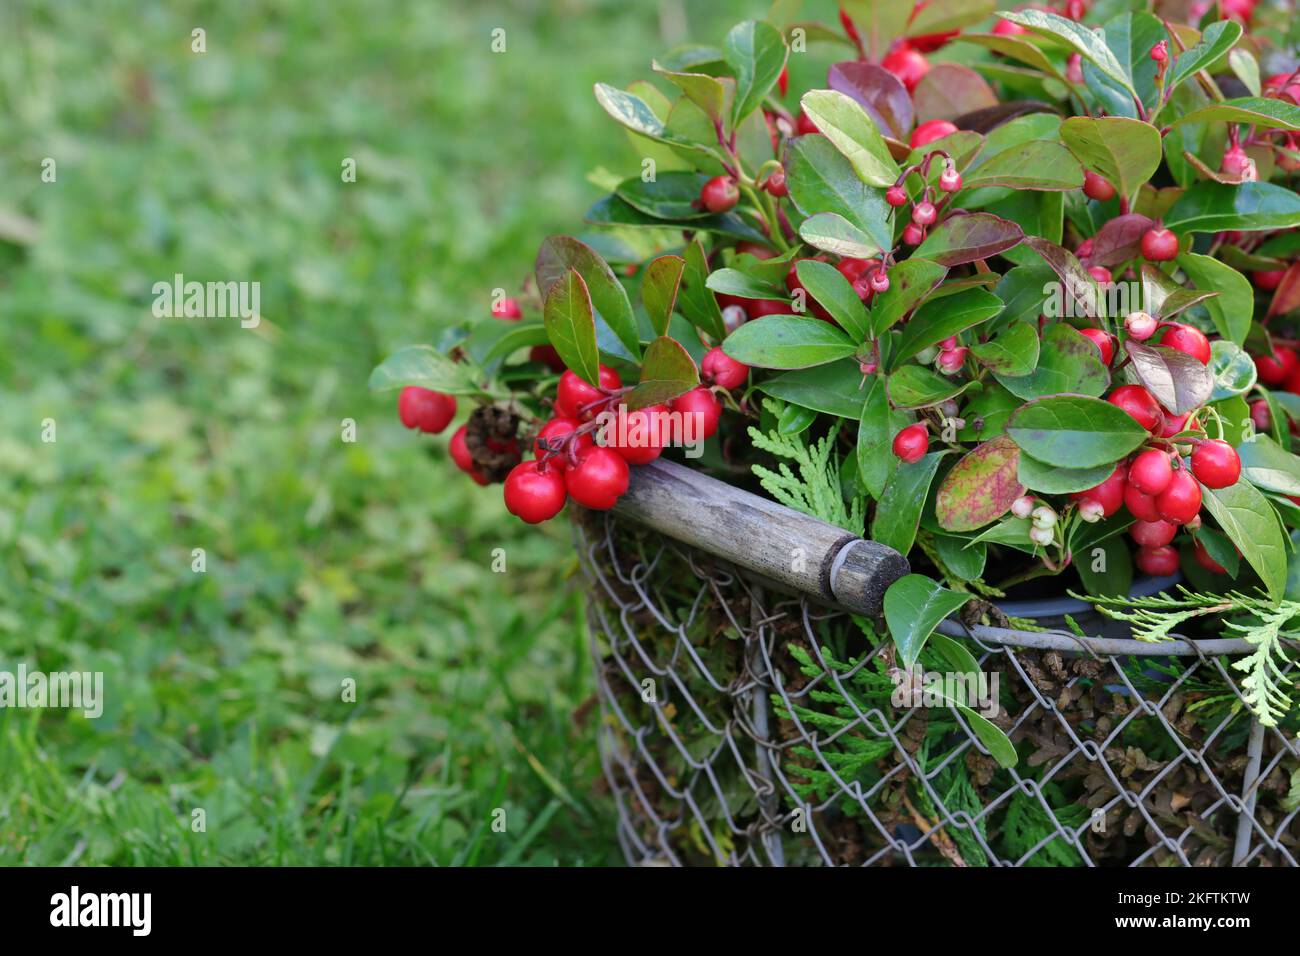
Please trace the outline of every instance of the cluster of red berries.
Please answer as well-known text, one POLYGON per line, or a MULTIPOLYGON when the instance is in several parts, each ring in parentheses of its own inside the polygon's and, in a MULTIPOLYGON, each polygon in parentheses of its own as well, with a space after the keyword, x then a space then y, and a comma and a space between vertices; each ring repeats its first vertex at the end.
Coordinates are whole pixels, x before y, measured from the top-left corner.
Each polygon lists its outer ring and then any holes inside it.
MULTIPOLYGON (((1149 261, 1156 262, 1171 261, 1177 257, 1179 250, 1179 241, 1177 235, 1157 224, 1145 232, 1140 239, 1140 250, 1143 257, 1149 261)), ((1092 171, 1085 171, 1082 191, 1090 199, 1101 202, 1110 201, 1116 194, 1115 187, 1109 180, 1092 171)), ((1081 258, 1086 256, 1091 249, 1091 240, 1087 240, 1085 245, 1081 245, 1077 253, 1081 258)))
MULTIPOLYGON (((944 150, 936 150, 927 154, 921 162, 905 168, 895 183, 886 190, 885 197, 887 203, 896 209, 907 206, 911 201, 906 185, 907 178, 914 172, 919 174, 925 184, 920 200, 911 205, 910 221, 903 231, 902 240, 906 245, 918 245, 924 240, 927 228, 937 220, 938 210, 934 202, 934 193, 927 180, 931 163, 941 157, 945 165, 939 177, 939 189, 946 193, 954 193, 962 188, 962 178, 949 155, 944 150)), ((928 142, 955 131, 956 127, 946 121, 932 121, 919 127, 913 137, 913 146, 917 145, 917 137, 927 126, 932 128, 923 135, 923 142, 928 142)))

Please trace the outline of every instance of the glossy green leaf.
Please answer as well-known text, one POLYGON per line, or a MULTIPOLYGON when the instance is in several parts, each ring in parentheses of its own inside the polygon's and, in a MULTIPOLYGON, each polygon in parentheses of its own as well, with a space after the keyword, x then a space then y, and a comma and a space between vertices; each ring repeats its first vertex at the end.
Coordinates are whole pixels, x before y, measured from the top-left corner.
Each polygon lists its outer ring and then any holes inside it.
POLYGON ((893 437, 907 422, 908 414, 890 410, 887 396, 884 376, 869 376, 863 388, 864 400, 859 426, 856 450, 859 480, 873 500, 880 498, 898 462, 891 449, 893 437))
POLYGON ((1257 377, 1257 372, 1253 359, 1240 347, 1230 341, 1218 340, 1211 343, 1211 359, 1208 370, 1212 380, 1212 389, 1211 400, 1216 401, 1244 394, 1254 387, 1257 377))
POLYGON ((846 258, 869 258, 878 256, 885 247, 864 231, 839 214, 827 212, 813 215, 804 220, 799 229, 800 238, 813 247, 846 258))
POLYGON ((631 410, 666 402, 699 385, 699 376, 696 364, 680 343, 667 336, 659 336, 648 345, 645 351, 640 380, 633 390, 626 396, 625 402, 631 410))
POLYGON ((646 181, 638 176, 621 181, 614 194, 639 211, 655 218, 671 221, 686 221, 709 216, 709 212, 694 205, 699 199, 701 189, 709 177, 702 173, 679 171, 660 171, 652 181, 646 181))
POLYGON ((1068 118, 1061 124, 1060 137, 1086 169, 1096 172, 1111 182, 1122 195, 1134 199, 1139 187, 1148 181, 1159 166, 1162 158, 1162 143, 1159 131, 1147 122, 1123 117, 1107 117, 1097 118, 1081 116, 1068 118))
POLYGON ((1165 227, 1180 232, 1255 231, 1290 228, 1300 224, 1300 196, 1288 188, 1265 182, 1247 182, 1237 185, 1200 182, 1185 191, 1165 216, 1165 227))
POLYGON ((1242 26, 1233 20, 1220 20, 1207 26, 1201 37, 1200 41, 1174 59, 1167 80, 1167 86, 1173 88, 1197 71, 1210 68, 1233 48, 1242 35, 1242 26))
POLYGON ((1016 321, 990 341, 973 345, 970 350, 978 362, 998 374, 1015 377, 1033 373, 1039 358, 1040 344, 1037 326, 1025 321, 1016 321))
POLYGON ((681 256, 667 255, 652 260, 645 268, 642 283, 642 300, 652 327, 659 336, 666 334, 675 305, 686 261, 681 256))
POLYGON ((986 565, 988 549, 982 542, 969 547, 965 538, 934 533, 934 542, 939 558, 948 571, 962 580, 976 580, 982 577, 986 565))
POLYGON ((773 397, 827 414, 857 421, 862 417, 866 395, 858 362, 853 359, 843 359, 828 365, 786 372, 763 381, 758 385, 759 390, 773 397))
POLYGON ((787 49, 784 38, 778 29, 765 21, 748 20, 734 26, 724 39, 723 50, 724 59, 735 78, 736 88, 731 118, 733 129, 739 127, 741 121, 758 108, 775 84, 786 63, 787 49))
POLYGON ((475 394, 481 391, 473 383, 468 369, 427 345, 405 347, 389 356, 371 372, 368 385, 372 391, 384 391, 411 386, 415 386, 455 395, 475 394))
POLYGON ((672 133, 647 102, 639 96, 604 83, 597 83, 594 88, 597 100, 609 115, 626 128, 637 134, 690 151, 709 153, 704 146, 672 133))
POLYGON ((1083 183, 1083 171, 1074 155, 1057 141, 1033 140, 1003 151, 981 163, 965 179, 963 188, 970 190, 978 188, 995 187, 1029 190, 1064 190, 1080 188, 1083 183))
POLYGON ((930 300, 921 306, 903 328, 901 334, 890 353, 889 368, 897 368, 919 352, 990 318, 1001 311, 1002 303, 995 295, 981 288, 971 288, 952 295, 930 300))
POLYGON ((722 268, 711 273, 706 282, 707 287, 714 292, 749 299, 768 300, 786 297, 786 291, 783 285, 769 283, 749 274, 734 268, 722 268))
POLYGON ((904 366, 889 376, 888 390, 891 403, 898 408, 914 408, 929 407, 956 396, 972 383, 955 381, 950 377, 941 375, 926 367, 910 364, 904 366))
MULTIPOLYGON (((590 207, 584 215, 584 222, 592 225, 649 229, 663 229, 670 226, 666 221, 654 218, 636 209, 615 195, 609 195, 599 200, 590 207)), ((754 226, 737 214, 731 212, 690 220, 691 231, 713 233, 765 244, 768 238, 754 226)))
POLYGON ((876 336, 882 335, 927 297, 943 279, 947 272, 946 267, 914 255, 895 266, 889 271, 890 289, 875 297, 872 312, 873 331, 876 336))
POLYGON ((945 452, 933 452, 912 463, 899 463, 879 500, 871 525, 871 539, 895 549, 901 554, 908 554, 914 543, 921 515, 939 464, 945 452))
POLYGON ((1241 460, 1243 477, 1259 488, 1288 496, 1300 496, 1300 458, 1282 448, 1267 435, 1257 434, 1252 441, 1242 442, 1237 448, 1241 460))
POLYGON ((815 318, 791 315, 771 315, 746 322, 729 335, 722 344, 725 353, 738 361, 753 367, 780 369, 797 369, 826 364, 854 353, 858 345, 844 332, 830 323, 815 318))
POLYGON ((1249 124, 1266 129, 1279 129, 1288 132, 1300 132, 1300 106, 1279 98, 1243 97, 1214 103, 1188 113, 1174 120, 1173 127, 1188 123, 1213 121, 1249 124))
POLYGON ((1086 592, 1095 596, 1126 596, 1131 592, 1133 580, 1133 564, 1129 543, 1119 537, 1113 537, 1097 543, 1076 558, 1075 563, 1086 592), (1102 552, 1099 556, 1092 551, 1098 547, 1102 552))
POLYGON ((1030 375, 1014 377, 994 373, 997 379, 1010 393, 1027 400, 1066 393, 1088 396, 1098 396, 1104 393, 1110 383, 1110 376, 1102 362, 1096 345, 1064 322, 1057 322, 1047 327, 1042 336, 1037 367, 1030 375))
POLYGON ((589 384, 598 385, 599 363, 592 304, 585 281, 576 269, 569 267, 560 278, 551 285, 544 301, 544 321, 551 343, 567 367, 589 384))
POLYGON ((1108 402, 1079 395, 1058 395, 1029 402, 1011 416, 1005 430, 1024 452, 1044 464, 1067 468, 1086 468, 1113 463, 1140 446, 1149 434, 1125 412, 1108 402))
POLYGON ((699 240, 695 239, 687 245, 683 253, 685 264, 678 293, 678 309, 691 323, 715 340, 723 339, 726 333, 720 309, 713 293, 706 285, 710 273, 707 256, 699 240))
POLYGON ((1026 454, 1021 454, 1019 462, 1018 479, 1028 488, 1041 494, 1066 494, 1088 490, 1095 487, 1109 477, 1115 468, 1112 463, 1086 468, 1070 468, 1050 465, 1040 462, 1026 454))
POLYGON ((812 259, 805 259, 798 262, 796 269, 800 282, 812 298, 822 305, 837 323, 856 342, 860 343, 866 340, 870 332, 870 317, 865 307, 849 281, 838 269, 828 263, 812 259))
POLYGON ((890 207, 885 203, 882 192, 869 186, 860 179, 847 159, 823 136, 802 136, 789 143, 787 158, 787 184, 792 201, 805 216, 813 216, 819 213, 835 213, 869 236, 877 248, 893 248, 893 232, 889 222, 890 207))
POLYGON ((877 126, 860 104, 847 95, 836 90, 813 90, 803 95, 801 103, 803 110, 814 122, 823 135, 846 157, 863 182, 882 188, 893 184, 897 178, 899 170, 877 126))
POLYGON ((734 81, 729 78, 719 78, 701 73, 674 71, 666 68, 658 62, 653 62, 652 68, 676 86, 698 107, 712 120, 720 123, 726 119, 728 99, 734 95, 734 81))
POLYGON ((913 667, 931 634, 939 623, 965 605, 972 598, 969 593, 953 591, 943 587, 924 575, 910 574, 897 580, 886 590, 883 603, 885 618, 899 655, 899 662, 906 670, 913 667))
POLYGON ((543 241, 535 260, 535 276, 538 288, 545 297, 554 284, 571 268, 581 276, 584 286, 583 295, 634 360, 640 357, 640 339, 634 314, 626 291, 603 258, 583 242, 568 236, 552 236, 543 241))
POLYGON ((1013 502, 1024 493, 1024 486, 1017 477, 1021 449, 1004 434, 984 443, 967 453, 946 475, 939 488, 936 501, 936 516, 943 530, 956 532, 976 530, 1008 513, 1013 502))
POLYGON ((1248 481, 1239 481, 1229 487, 1215 490, 1202 485, 1204 507, 1260 577, 1270 598, 1279 601, 1284 593, 1287 574, 1287 547, 1277 516, 1265 497, 1248 481))
POLYGON ((999 16, 1024 27, 1040 35, 1053 38, 1092 63, 1107 76, 1132 92, 1130 80, 1102 37, 1087 26, 1052 13, 1035 10, 1024 10, 1019 12, 999 11, 999 16))

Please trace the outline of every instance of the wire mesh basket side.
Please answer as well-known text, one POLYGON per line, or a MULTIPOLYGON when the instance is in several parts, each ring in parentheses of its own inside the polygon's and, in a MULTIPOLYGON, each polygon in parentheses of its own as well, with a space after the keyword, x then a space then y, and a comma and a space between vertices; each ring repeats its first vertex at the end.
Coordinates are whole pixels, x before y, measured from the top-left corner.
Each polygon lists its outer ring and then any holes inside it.
POLYGON ((1024 649, 966 639, 983 673, 999 675, 1000 704, 990 718, 1029 756, 1005 770, 980 742, 972 717, 951 706, 898 705, 891 645, 853 617, 778 593, 721 562, 623 519, 582 513, 574 524, 589 589, 589 618, 603 714, 600 741, 605 777, 618 802, 619 839, 628 862, 646 865, 1296 865, 1300 854, 1300 754, 1295 727, 1265 729, 1248 717, 1227 658, 1131 658, 1024 649))

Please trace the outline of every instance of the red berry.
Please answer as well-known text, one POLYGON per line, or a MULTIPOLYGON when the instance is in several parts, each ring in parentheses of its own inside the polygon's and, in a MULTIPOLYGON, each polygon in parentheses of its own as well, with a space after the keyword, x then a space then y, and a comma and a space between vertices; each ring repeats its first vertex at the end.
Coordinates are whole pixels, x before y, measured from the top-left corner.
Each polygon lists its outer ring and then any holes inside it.
POLYGON ((913 463, 921 459, 925 454, 928 448, 929 439, 926 426, 919 423, 907 427, 899 431, 893 439, 892 447, 895 455, 905 463, 913 463))
POLYGON ((478 469, 467 446, 466 436, 467 432, 467 425, 462 425, 454 433, 449 444, 449 453, 456 466, 467 474, 479 485, 486 485, 490 482, 478 469))
POLYGON ((1161 228, 1152 228, 1143 234, 1140 243, 1140 247, 1143 257, 1150 261, 1157 262, 1173 260, 1178 255, 1179 245, 1178 237, 1169 230, 1161 228))
POLYGON ((930 69, 930 64, 923 54, 904 43, 893 50, 882 60, 881 66, 896 76, 910 93, 917 85, 930 69))
POLYGON ((869 283, 872 291, 878 294, 886 292, 890 287, 890 282, 887 271, 883 268, 879 268, 870 273, 869 283))
POLYGON ((512 298, 504 298, 498 303, 494 305, 491 311, 493 316, 501 319, 512 320, 517 320, 522 318, 522 311, 518 301, 512 298))
POLYGON ((1082 492, 1077 492, 1070 495, 1070 499, 1081 502, 1087 500, 1094 501, 1102 507, 1104 516, 1109 517, 1118 511, 1124 502, 1125 490, 1127 486, 1127 470, 1124 464, 1120 462, 1106 480, 1093 488, 1082 492))
POLYGON ((1148 449, 1135 456, 1129 468, 1128 483, 1147 495, 1158 495, 1168 487, 1174 474, 1168 453, 1157 449, 1148 449))
POLYGON ((1109 284, 1114 280, 1111 272, 1108 268, 1101 266, 1091 266, 1086 269, 1094 280, 1101 284, 1109 284))
POLYGON ((1079 243, 1075 250, 1076 257, 1083 260, 1091 256, 1094 246, 1094 241, 1091 237, 1079 243))
POLYGON ((607 392, 621 387, 621 377, 613 370, 601 364, 598 376, 601 388, 597 389, 582 379, 571 370, 567 370, 561 375, 557 388, 555 411, 558 416, 588 421, 603 409, 608 400, 607 392))
POLYGON ((789 80, 788 73, 788 66, 782 69, 777 81, 778 88, 782 97, 786 96, 788 92, 788 84, 789 80))
POLYGON ((1178 552, 1173 547, 1167 546, 1148 548, 1139 548, 1135 557, 1135 564, 1145 574, 1155 577, 1161 577, 1173 575, 1177 572, 1179 565, 1178 552))
POLYGON ((991 31, 994 35, 1005 36, 1017 36, 1022 35, 1028 32, 1027 28, 1020 25, 1004 19, 999 19, 991 31))
POLYGON ((1114 186, 1105 178, 1091 171, 1085 171, 1083 191, 1088 198, 1099 201, 1105 201, 1114 197, 1116 191, 1114 186))
POLYGON ((902 236, 903 243, 907 245, 918 245, 925 239, 925 228, 913 222, 905 226, 902 236))
POLYGON ((1158 321, 1153 317, 1144 311, 1135 311, 1126 316, 1124 322, 1126 332, 1130 337, 1139 341, 1145 341, 1155 334, 1159 326, 1158 321))
POLYGON ((695 434, 704 439, 712 437, 717 432, 722 409, 721 403, 707 387, 699 386, 686 392, 671 401, 671 410, 684 416, 691 415, 697 416, 697 428, 695 434))
POLYGON ((1169 484, 1164 491, 1155 497, 1155 504, 1161 518, 1177 525, 1186 524, 1198 515, 1202 502, 1202 492, 1196 480, 1184 469, 1175 472, 1169 484))
POLYGON ((715 176, 706 182, 700 191, 700 201, 704 208, 713 213, 720 213, 727 212, 735 206, 739 199, 739 189, 735 180, 728 176, 715 176))
POLYGON ((1271 387, 1282 385, 1290 375, 1300 368, 1300 359, 1293 350, 1285 346, 1278 346, 1274 348, 1272 356, 1264 355, 1258 356, 1254 360, 1259 381, 1263 384, 1271 387))
POLYGON ((1236 483, 1241 474, 1241 464, 1239 456, 1235 449, 1225 441, 1217 440, 1203 440, 1196 444, 1191 456, 1191 466, 1194 477, 1208 488, 1216 489, 1226 488, 1236 483))
POLYGON ((721 347, 713 347, 703 358, 700 365, 700 371, 705 381, 729 390, 743 385, 748 377, 749 367, 726 354, 721 347))
POLYGON ((628 412, 625 406, 621 406, 607 433, 609 445, 629 464, 644 465, 658 458, 669 438, 667 432, 669 408, 665 405, 659 404, 628 412))
POLYGON ((1082 335, 1094 343, 1100 351, 1103 365, 1109 366, 1112 360, 1114 352, 1113 338, 1103 330, 1095 328, 1084 328, 1079 330, 1082 335))
POLYGON ((788 195, 788 188, 786 174, 784 168, 777 168, 768 177, 764 185, 764 187, 769 194, 778 198, 782 198, 788 195))
POLYGON ((1250 403, 1249 407, 1252 422, 1255 429, 1260 432, 1266 432, 1271 428, 1272 422, 1271 410, 1266 400, 1261 399, 1250 403))
POLYGON ((795 129, 797 135, 808 135, 821 132, 813 121, 805 112, 801 111, 796 120, 795 129))
MULTIPOLYGON (((545 423, 539 431, 534 444, 534 456, 540 460, 549 452, 548 444, 553 448, 557 441, 566 438, 580 427, 580 423, 577 419, 568 417, 555 417, 545 423)), ((569 462, 569 454, 554 454, 548 461, 548 465, 563 471, 569 462)), ((579 436, 573 443, 575 452, 593 445, 592 435, 588 432, 579 436)), ((567 452, 567 448, 561 445, 561 449, 567 452)))
POLYGON ((941 173, 939 180, 939 185, 940 189, 946 192, 955 192, 961 189, 963 183, 962 176, 953 167, 949 166, 941 173))
POLYGON ((551 519, 563 509, 566 499, 565 480, 561 471, 535 461, 525 461, 515 466, 506 478, 504 485, 504 501, 508 511, 528 523, 535 524, 551 519))
POLYGON ((1151 59, 1159 64, 1165 63, 1168 59, 1168 40, 1161 40, 1152 46, 1149 54, 1151 59))
POLYGON ((1203 568, 1213 573, 1222 574, 1226 573, 1226 569, 1213 559, 1209 554, 1202 542, 1199 539, 1194 542, 1193 555, 1197 563, 1203 568))
MULTIPOLYGON (((1176 416, 1167 415, 1164 426, 1161 430, 1160 437, 1165 438, 1171 438, 1183 431, 1191 412, 1176 416)), ((1199 424, 1194 429, 1200 430, 1199 424)))
POLYGON ((789 315, 792 311, 791 303, 783 300, 775 299, 765 299, 763 300, 748 300, 744 308, 750 319, 753 319, 769 315, 789 315))
POLYGON ((1261 291, 1273 291, 1278 287, 1285 276, 1287 271, 1286 269, 1277 269, 1275 270, 1264 270, 1252 272, 1252 276, 1255 284, 1261 291))
POLYGON ((1288 375, 1287 379, 1283 384, 1283 389, 1294 394, 1300 394, 1300 369, 1297 369, 1288 375))
POLYGON ((923 200, 914 206, 912 212, 912 223, 923 227, 931 224, 935 221, 937 214, 935 206, 929 200, 923 200))
POLYGON ((1130 484, 1125 486, 1124 497, 1124 502, 1130 512, 1135 518, 1145 521, 1153 521, 1162 520, 1155 498, 1142 492, 1130 484))
POLYGON ((1167 324, 1159 341, 1160 344, 1194 357, 1203 364, 1208 365, 1211 358, 1211 348, 1208 338, 1198 329, 1189 325, 1178 323, 1167 324))
POLYGON ((949 120, 936 119, 922 123, 912 132, 909 142, 910 147, 914 149, 924 146, 957 131, 957 127, 949 120))
POLYGON ((564 473, 564 485, 569 495, 578 503, 593 510, 607 510, 612 508, 622 494, 626 492, 630 479, 630 470, 627 462, 620 454, 609 448, 596 446, 578 453, 577 463, 570 466, 564 473))
POLYGON ((1163 425, 1163 413, 1159 405, 1147 390, 1139 385, 1123 385, 1113 390, 1107 400, 1123 410, 1148 431, 1155 432, 1163 425))
POLYGON ((1240 146, 1227 148, 1221 160, 1220 171, 1227 176, 1237 179, 1252 180, 1258 175, 1254 170, 1254 162, 1240 146))
POLYGON ((888 204, 894 207, 901 207, 907 204, 909 200, 908 194, 905 188, 900 185, 894 185, 889 187, 886 191, 885 197, 888 204))
POLYGON ((948 349, 942 349, 936 359, 936 365, 943 374, 954 374, 962 369, 969 349, 963 347, 948 349))
POLYGON ((879 264, 879 260, 844 257, 835 267, 845 278, 852 282, 862 276, 869 268, 879 264))
POLYGON ((529 360, 547 365, 553 372, 562 373, 567 368, 552 345, 537 345, 530 348, 529 360))
POLYGON ((1177 531, 1177 527, 1166 521, 1159 520, 1155 521, 1137 521, 1130 527, 1129 532, 1134 541, 1141 546, 1151 548, 1167 545, 1172 541, 1177 531))
POLYGON ((399 418, 407 428, 420 430, 427 433, 437 434, 444 431, 455 415, 457 404, 453 397, 436 391, 409 385, 400 392, 398 404, 399 418))

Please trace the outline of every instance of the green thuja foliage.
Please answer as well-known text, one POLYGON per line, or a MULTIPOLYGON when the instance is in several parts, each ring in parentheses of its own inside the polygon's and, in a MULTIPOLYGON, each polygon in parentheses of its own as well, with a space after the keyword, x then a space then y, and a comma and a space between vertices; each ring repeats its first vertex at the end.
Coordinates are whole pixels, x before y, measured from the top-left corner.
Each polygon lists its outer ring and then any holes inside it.
MULTIPOLYGON (((850 531, 860 532, 864 523, 865 505, 863 496, 859 493, 846 503, 840 479, 840 460, 834 449, 840 426, 837 422, 821 440, 809 444, 806 431, 791 435, 775 430, 765 433, 752 426, 747 430, 755 446, 781 459, 775 471, 760 464, 753 464, 751 468, 765 490, 780 503, 850 531), (793 462, 797 471, 790 466, 786 461, 793 462)), ((763 399, 764 408, 779 420, 785 404, 772 399, 763 399)))
POLYGON ((1051 808, 1051 815, 1046 811, 1038 797, 1019 791, 1012 797, 1002 821, 1000 834, 1002 850, 1009 859, 1016 861, 1023 859, 1026 866, 1080 866, 1083 862, 1077 851, 1061 834, 1061 830, 1077 832, 1090 815, 1086 806, 1069 801, 1058 786, 1049 783, 1043 786, 1042 793, 1051 808))

